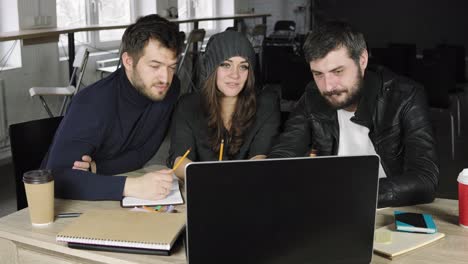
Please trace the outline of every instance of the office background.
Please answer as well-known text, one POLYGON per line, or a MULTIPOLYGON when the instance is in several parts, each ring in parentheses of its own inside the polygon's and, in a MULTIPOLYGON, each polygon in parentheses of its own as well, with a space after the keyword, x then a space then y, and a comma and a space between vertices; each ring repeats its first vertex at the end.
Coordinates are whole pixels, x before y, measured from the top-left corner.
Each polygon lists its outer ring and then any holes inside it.
MULTIPOLYGON (((358 0, 353 1, 339 0, 231 0, 224 1, 206 0, 138 0, 133 3, 132 12, 133 17, 154 13, 164 14, 170 7, 205 4, 206 1, 217 6, 215 11, 218 15, 224 12, 240 13, 251 12, 272 14, 267 20, 267 36, 272 33, 275 22, 279 20, 292 20, 296 22, 296 33, 304 34, 315 24, 325 19, 336 18, 347 20, 365 32, 370 48, 385 48, 390 43, 400 43, 416 45, 416 56, 421 57, 425 50, 441 45, 461 46, 468 50, 468 35, 466 31, 468 24, 468 1, 454 0, 446 2, 431 0, 427 1, 421 0, 406 1, 402 0, 388 1, 358 0)), ((63 49, 55 43, 48 43, 26 46, 22 46, 20 41, 0 42, 0 121, 0 177, 2 177, 0 187, 0 216, 14 211, 14 186, 7 125, 46 117, 48 116, 38 99, 29 97, 28 89, 33 86, 54 86, 66 84, 68 79, 68 64, 63 49), (7 57, 11 48, 11 55, 7 57)), ((466 145, 468 134, 468 115, 464 114, 468 104, 468 99, 462 82, 461 91, 458 95, 461 102, 461 133, 455 137, 455 157, 451 158, 451 131, 445 110, 431 112, 438 143, 441 166, 440 186, 437 196, 447 198, 456 198, 456 175, 468 164, 468 151, 466 145)), ((57 25, 57 0, 0 0, 0 31, 5 32, 34 27, 31 18, 39 15, 46 20, 44 24, 57 25)), ((96 62, 114 57, 119 44, 92 51, 83 82, 88 85, 100 78, 96 62)), ((167 150, 164 146, 155 158, 155 162, 161 161, 167 150)), ((62 99, 48 98, 53 107, 59 108, 62 99)), ((248 20, 245 25, 249 28, 262 22, 258 20, 248 20)), ((455 107, 452 103, 450 110, 455 114, 455 107)), ((466 64, 466 53, 461 60, 466 64)), ((213 30, 225 30, 219 26, 213 30)), ((464 77, 468 74, 465 66, 464 77)), ((282 85, 274 82, 270 85, 282 85)))

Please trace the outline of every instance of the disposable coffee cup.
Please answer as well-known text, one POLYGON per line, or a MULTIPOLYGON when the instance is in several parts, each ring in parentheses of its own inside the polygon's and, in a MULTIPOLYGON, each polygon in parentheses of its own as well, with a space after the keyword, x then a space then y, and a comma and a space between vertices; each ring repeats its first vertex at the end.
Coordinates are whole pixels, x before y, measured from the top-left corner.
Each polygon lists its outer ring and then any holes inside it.
POLYGON ((458 182, 458 188, 459 208, 459 225, 463 227, 468 228, 468 169, 464 169, 459 175, 457 180, 458 182))
POLYGON ((52 174, 50 170, 32 170, 23 174, 23 178, 28 204, 31 223, 36 226, 48 225, 54 221, 54 182, 52 174))

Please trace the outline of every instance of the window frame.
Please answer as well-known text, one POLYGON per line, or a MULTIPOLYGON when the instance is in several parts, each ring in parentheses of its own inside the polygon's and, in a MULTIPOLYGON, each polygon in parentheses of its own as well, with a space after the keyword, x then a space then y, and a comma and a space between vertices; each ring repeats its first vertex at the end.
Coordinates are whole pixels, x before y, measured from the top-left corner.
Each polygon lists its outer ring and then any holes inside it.
MULTIPOLYGON (((211 22, 214 25, 212 29, 208 30, 207 31, 205 27, 206 33, 205 38, 209 38, 212 35, 218 32, 220 32, 220 27, 218 21, 214 20, 206 21, 207 22, 211 22)), ((188 18, 194 17, 195 13, 194 0, 185 0, 186 6, 187 4, 188 14, 188 18)), ((214 16, 218 15, 220 9, 220 5, 224 4, 223 3, 222 1, 210 0, 211 2, 211 6, 214 6, 213 11, 213 12, 210 16, 214 16)), ((186 34, 188 35, 194 28, 194 22, 190 22, 188 23, 184 23, 186 26, 187 31, 186 34)), ((197 23, 199 24, 198 28, 204 28, 200 25, 205 21, 201 21, 197 23)), ((180 8, 179 6, 178 9, 180 8)))
MULTIPOLYGON (((96 30, 93 31, 84 31, 87 36, 88 42, 84 43, 78 42, 75 38, 75 45, 77 51, 81 46, 85 46, 92 52, 102 52, 120 48, 121 39, 115 40, 105 41, 101 41, 99 35, 100 31, 96 30)), ((85 5, 86 25, 97 25, 99 20, 99 16, 100 12, 99 3, 100 0, 85 0, 85 5)), ((68 43, 63 45, 61 41, 59 41, 58 44, 59 53, 60 57, 68 57, 68 43)), ((135 1, 129 0, 130 18, 129 25, 135 19, 136 15, 135 1)))
MULTIPOLYGON (((21 40, 17 39, 15 40, 4 41, 0 42, 0 73, 5 71, 11 69, 21 68, 23 65, 22 61, 21 44, 21 40)), ((17 1, 0 0, 0 31, 4 32, 15 31, 19 30, 18 9, 18 5, 17 1)))

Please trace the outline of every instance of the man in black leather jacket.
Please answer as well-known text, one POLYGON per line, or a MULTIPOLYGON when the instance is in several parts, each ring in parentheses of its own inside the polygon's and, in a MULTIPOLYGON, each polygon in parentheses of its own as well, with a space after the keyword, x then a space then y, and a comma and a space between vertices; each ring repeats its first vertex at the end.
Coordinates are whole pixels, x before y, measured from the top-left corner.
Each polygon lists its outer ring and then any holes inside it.
POLYGON ((304 54, 310 65, 314 80, 306 86, 305 92, 290 115, 279 141, 267 157, 272 158, 317 155, 354 155, 379 154, 380 159, 378 207, 399 206, 432 202, 435 197, 439 173, 433 133, 427 110, 427 102, 423 88, 415 82, 382 68, 371 70, 367 68, 368 56, 364 36, 343 22, 329 22, 322 25, 309 35, 304 45, 304 54))

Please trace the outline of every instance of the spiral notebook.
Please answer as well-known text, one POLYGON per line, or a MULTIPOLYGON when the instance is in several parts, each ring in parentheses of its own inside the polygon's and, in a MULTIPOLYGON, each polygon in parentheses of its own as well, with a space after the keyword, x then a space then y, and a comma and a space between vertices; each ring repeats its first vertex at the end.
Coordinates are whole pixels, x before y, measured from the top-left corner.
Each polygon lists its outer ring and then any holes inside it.
POLYGON ((127 248, 132 248, 162 250, 170 250, 177 238, 184 228, 186 218, 184 213, 161 213, 139 212, 124 210, 92 210, 84 213, 72 223, 56 235, 56 241, 93 245, 98 245, 127 248))

